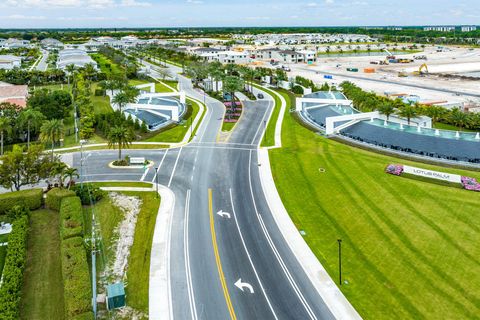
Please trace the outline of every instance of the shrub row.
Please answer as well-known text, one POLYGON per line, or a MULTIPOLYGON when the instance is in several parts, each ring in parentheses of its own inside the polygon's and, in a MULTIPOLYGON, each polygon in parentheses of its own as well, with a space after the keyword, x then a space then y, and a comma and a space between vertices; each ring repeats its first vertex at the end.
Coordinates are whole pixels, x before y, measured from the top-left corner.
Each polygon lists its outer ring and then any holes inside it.
POLYGON ((47 194, 46 200, 45 203, 46 207, 53 210, 59 211, 62 199, 68 197, 74 197, 76 193, 72 191, 67 189, 53 188, 47 194))
POLYGON ((3 282, 0 288, 0 318, 7 320, 19 319, 19 306, 23 281, 23 275, 26 259, 26 250, 28 227, 28 215, 24 215, 13 222, 13 229, 9 236, 8 247, 3 272, 3 282))
POLYGON ((66 239, 74 237, 83 237, 83 215, 81 202, 79 197, 68 197, 62 199, 60 209, 60 234, 62 239, 66 239))
POLYGON ((83 239, 82 237, 75 237, 61 241, 62 267, 62 274, 64 283, 65 315, 67 319, 71 319, 84 313, 91 311, 91 299, 92 295, 90 281, 90 277, 85 249, 83 239))
POLYGON ((61 199, 60 209, 61 227, 60 225, 61 241, 62 273, 64 289, 65 309, 65 318, 82 320, 93 319, 91 312, 91 300, 92 294, 90 280, 90 276, 83 236, 83 218, 82 207, 80 198, 68 196, 61 199))
POLYGON ((31 210, 36 210, 42 206, 42 202, 43 192, 39 187, 35 189, 31 189, 0 194, 0 214, 4 214, 12 208, 17 205, 25 206, 31 210))

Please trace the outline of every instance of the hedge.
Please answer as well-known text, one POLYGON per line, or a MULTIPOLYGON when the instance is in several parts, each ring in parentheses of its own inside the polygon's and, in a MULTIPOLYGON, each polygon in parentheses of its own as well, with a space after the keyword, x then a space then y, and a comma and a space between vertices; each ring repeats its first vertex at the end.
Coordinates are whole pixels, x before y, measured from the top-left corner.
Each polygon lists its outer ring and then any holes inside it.
POLYGON ((69 197, 61 199, 60 214, 60 234, 62 239, 66 239, 74 237, 83 236, 83 215, 81 201, 79 197, 69 197))
POLYGON ((28 224, 28 217, 26 215, 15 220, 12 227, 12 231, 9 236, 7 251, 3 273, 3 282, 0 288, 0 318, 6 320, 15 319, 19 319, 19 307, 23 282, 23 274, 25 267, 26 259, 28 224))
POLYGON ((46 200, 45 203, 47 208, 59 211, 60 209, 61 200, 66 197, 71 197, 75 196, 75 192, 74 192, 70 190, 66 189, 52 188, 47 194, 46 200))
POLYGON ((9 210, 16 205, 22 205, 27 207, 31 210, 36 210, 42 206, 43 191, 40 187, 35 189, 31 189, 0 194, 0 214, 5 214, 9 210))
POLYGON ((62 267, 62 273, 64 284, 65 314, 66 319, 72 319, 90 311, 92 307, 91 300, 92 296, 90 276, 84 244, 82 237, 75 237, 61 241, 62 267))

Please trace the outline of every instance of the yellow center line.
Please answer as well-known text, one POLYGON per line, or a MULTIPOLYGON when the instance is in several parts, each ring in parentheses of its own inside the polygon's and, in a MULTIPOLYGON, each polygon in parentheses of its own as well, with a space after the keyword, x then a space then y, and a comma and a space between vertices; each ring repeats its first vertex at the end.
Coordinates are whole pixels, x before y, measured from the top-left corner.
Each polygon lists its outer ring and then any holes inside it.
POLYGON ((221 261, 218 249, 216 238, 216 234, 214 224, 213 206, 212 201, 212 189, 208 189, 209 210, 210 220, 210 226, 212 238, 212 242, 218 271, 221 284, 223 289, 224 295, 229 312, 232 320, 237 320, 234 310, 228 290, 222 267, 221 261))

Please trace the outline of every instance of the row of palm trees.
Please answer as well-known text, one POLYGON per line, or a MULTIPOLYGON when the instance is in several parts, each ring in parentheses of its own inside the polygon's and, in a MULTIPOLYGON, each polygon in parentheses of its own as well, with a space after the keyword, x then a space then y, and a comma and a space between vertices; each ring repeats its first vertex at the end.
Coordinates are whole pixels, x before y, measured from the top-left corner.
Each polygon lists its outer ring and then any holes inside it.
POLYGON ((458 108, 455 108, 450 110, 440 106, 421 105, 420 103, 406 103, 400 99, 392 100, 388 98, 379 96, 372 92, 366 92, 350 82, 343 82, 341 86, 346 96, 353 101, 355 107, 361 111, 366 112, 377 110, 382 114, 386 116, 387 122, 390 116, 395 114, 403 118, 407 119, 408 125, 412 119, 422 115, 430 117, 433 125, 439 122, 453 125, 457 127, 461 130, 465 128, 475 130, 480 130, 480 114, 474 113, 466 113, 458 108))

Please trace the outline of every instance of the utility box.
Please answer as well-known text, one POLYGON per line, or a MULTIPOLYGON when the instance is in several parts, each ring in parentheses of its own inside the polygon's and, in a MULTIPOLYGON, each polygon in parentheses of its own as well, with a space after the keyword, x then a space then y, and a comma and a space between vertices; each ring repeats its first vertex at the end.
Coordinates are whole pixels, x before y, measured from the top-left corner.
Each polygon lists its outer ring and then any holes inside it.
POLYGON ((110 310, 122 307, 126 306, 125 305, 125 295, 124 284, 123 282, 119 282, 107 286, 107 309, 110 310))

